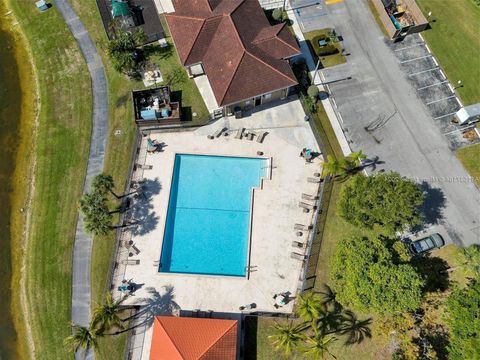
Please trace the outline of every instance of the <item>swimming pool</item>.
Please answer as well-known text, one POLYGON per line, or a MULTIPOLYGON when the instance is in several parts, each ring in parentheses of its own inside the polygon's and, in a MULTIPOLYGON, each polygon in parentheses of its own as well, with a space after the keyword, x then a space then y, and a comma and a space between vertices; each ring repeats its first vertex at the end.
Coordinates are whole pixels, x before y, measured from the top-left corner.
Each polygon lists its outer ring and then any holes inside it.
POLYGON ((260 185, 262 177, 267 173, 268 163, 267 159, 177 154, 175 159, 159 269, 160 272, 188 273, 214 275, 245 276, 246 272, 250 222, 251 196, 251 189, 260 185))

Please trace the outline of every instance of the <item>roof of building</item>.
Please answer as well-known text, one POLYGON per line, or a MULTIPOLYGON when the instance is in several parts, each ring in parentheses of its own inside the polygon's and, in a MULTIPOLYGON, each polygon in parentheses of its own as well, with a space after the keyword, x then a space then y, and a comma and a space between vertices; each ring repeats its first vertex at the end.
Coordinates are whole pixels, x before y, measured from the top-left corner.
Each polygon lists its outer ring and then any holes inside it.
POLYGON ((285 24, 271 26, 257 0, 193 0, 189 1, 173 0, 175 12, 165 15, 182 64, 188 66, 201 62, 208 77, 218 104, 226 105, 284 88, 297 84, 296 79, 286 59, 300 53, 297 43, 285 24))
POLYGON ((154 322, 152 340, 150 355, 150 360, 196 360, 200 359, 219 360, 235 360, 237 352, 236 346, 237 340, 237 320, 229 320, 165 316, 156 316, 154 322))
POLYGON ((112 0, 112 12, 113 18, 119 17, 122 16, 129 16, 131 15, 130 8, 128 2, 125 2, 121 0, 112 0))

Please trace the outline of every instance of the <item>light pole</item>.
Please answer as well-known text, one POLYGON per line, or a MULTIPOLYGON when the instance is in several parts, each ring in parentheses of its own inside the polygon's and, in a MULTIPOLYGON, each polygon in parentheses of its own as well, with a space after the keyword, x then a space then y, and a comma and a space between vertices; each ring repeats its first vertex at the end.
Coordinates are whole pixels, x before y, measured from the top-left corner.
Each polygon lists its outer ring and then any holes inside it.
POLYGON ((454 87, 454 90, 458 88, 463 87, 462 80, 460 80, 457 82, 457 86, 454 87))
POLYGON ((283 0, 283 4, 282 11, 285 12, 286 10, 286 4, 287 0, 283 0))

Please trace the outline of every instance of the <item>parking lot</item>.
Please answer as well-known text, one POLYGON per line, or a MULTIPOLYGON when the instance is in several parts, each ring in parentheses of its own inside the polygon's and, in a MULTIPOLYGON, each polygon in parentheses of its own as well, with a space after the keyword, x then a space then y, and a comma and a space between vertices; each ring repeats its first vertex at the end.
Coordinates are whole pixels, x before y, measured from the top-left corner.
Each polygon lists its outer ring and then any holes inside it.
POLYGON ((401 69, 421 100, 428 110, 437 126, 440 130, 449 140, 450 146, 453 150, 472 144, 472 141, 467 140, 463 136, 464 131, 468 130, 472 126, 460 126, 452 122, 455 114, 463 105, 456 95, 453 87, 449 82, 434 56, 432 54, 420 35, 414 34, 406 37, 403 41, 395 43, 389 41, 388 44, 398 61, 401 69))

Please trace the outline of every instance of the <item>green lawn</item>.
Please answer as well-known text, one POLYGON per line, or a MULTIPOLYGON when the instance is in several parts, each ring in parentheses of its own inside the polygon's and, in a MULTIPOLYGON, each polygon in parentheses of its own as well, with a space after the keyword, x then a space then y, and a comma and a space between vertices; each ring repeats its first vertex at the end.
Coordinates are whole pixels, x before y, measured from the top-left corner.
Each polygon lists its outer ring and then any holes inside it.
POLYGON ((480 102, 480 93, 478 85, 480 81, 480 33, 479 29, 480 19, 480 7, 474 4, 473 0, 456 0, 452 1, 438 0, 416 0, 424 14, 432 13, 430 20, 431 29, 422 32, 422 34, 450 80, 454 86, 460 79, 464 86, 456 90, 466 105, 480 102))
POLYGON ((480 144, 476 144, 462 149, 461 149, 456 152, 457 156, 462 163, 465 168, 468 172, 474 179, 475 183, 480 187, 480 144))
POLYGON ((342 48, 341 43, 337 40, 331 39, 329 44, 333 46, 337 49, 337 53, 329 55, 323 56, 318 55, 318 45, 313 42, 314 38, 321 36, 326 36, 332 30, 328 28, 324 29, 308 32, 304 33, 304 36, 308 43, 313 57, 316 63, 320 57, 321 64, 321 68, 325 68, 341 64, 346 62, 346 58, 342 54, 342 48))
MULTIPOLYGON (((27 297, 28 317, 36 351, 34 359, 67 359, 70 355, 63 345, 63 339, 70 334, 72 252, 77 216, 77 201, 82 191, 90 140, 92 103, 91 98, 91 83, 85 62, 75 42, 62 17, 54 7, 43 13, 36 12, 33 1, 9 1, 9 8, 13 9, 30 45, 37 74, 41 104, 39 113, 37 133, 31 135, 35 145, 36 162, 35 177, 35 188, 33 192, 28 244, 25 250, 25 285, 27 297)), ((26 338, 20 333, 21 339, 26 338)))
MULTIPOLYGON (((101 55, 106 70, 109 95, 109 131, 105 165, 105 172, 112 175, 116 184, 115 193, 123 193, 128 175, 128 166, 131 159, 133 142, 136 130, 133 115, 131 96, 131 91, 137 89, 144 89, 144 84, 140 81, 130 80, 113 69, 107 51, 108 41, 95 2, 87 2, 79 0, 71 0, 72 5, 89 32, 101 55), (120 136, 114 135, 115 129, 122 131, 120 136)), ((173 45, 170 51, 164 51, 152 56, 151 61, 158 65, 166 83, 170 78, 172 91, 181 91, 181 99, 184 113, 197 114, 188 124, 200 124, 208 120, 208 111, 193 80, 189 79, 180 63, 173 45)), ((97 303, 101 301, 104 293, 108 288, 109 274, 115 242, 115 235, 112 231, 108 236, 95 237, 92 259, 92 300, 97 303)), ((126 333, 121 336, 106 337, 101 340, 97 358, 106 360, 120 357, 112 357, 112 353, 124 354, 126 343, 126 333)), ((168 38, 169 44, 172 45, 171 38, 168 38)), ((117 205, 112 201, 112 206, 117 205)))

